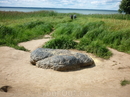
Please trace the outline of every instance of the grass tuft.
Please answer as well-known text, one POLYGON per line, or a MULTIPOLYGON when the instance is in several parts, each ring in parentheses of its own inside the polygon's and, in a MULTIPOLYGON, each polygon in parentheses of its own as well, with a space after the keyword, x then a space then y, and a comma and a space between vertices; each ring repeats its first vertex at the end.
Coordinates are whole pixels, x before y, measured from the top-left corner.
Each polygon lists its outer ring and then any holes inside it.
POLYGON ((100 40, 92 41, 89 40, 91 39, 87 39, 83 38, 79 44, 77 45, 77 49, 82 50, 84 50, 90 53, 92 53, 99 57, 106 59, 109 59, 112 55, 112 54, 100 40))
POLYGON ((78 44, 71 39, 66 36, 60 36, 62 37, 58 37, 56 38, 51 40, 44 45, 43 48, 47 48, 58 49, 69 49, 76 48, 74 47, 78 44))
POLYGON ((121 80, 121 85, 124 86, 128 84, 130 84, 130 81, 128 80, 123 80, 122 82, 121 80))

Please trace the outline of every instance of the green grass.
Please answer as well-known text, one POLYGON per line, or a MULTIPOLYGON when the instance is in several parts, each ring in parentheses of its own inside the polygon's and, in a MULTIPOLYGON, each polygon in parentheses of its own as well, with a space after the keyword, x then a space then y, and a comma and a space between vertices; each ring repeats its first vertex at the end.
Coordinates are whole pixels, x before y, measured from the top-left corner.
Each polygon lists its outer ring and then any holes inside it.
POLYGON ((86 51, 94 54, 99 57, 101 57, 107 59, 111 57, 112 55, 112 54, 107 48, 108 46, 116 49, 120 51, 123 51, 129 53, 130 47, 130 40, 129 42, 130 37, 129 28, 125 29, 114 30, 109 28, 105 21, 98 21, 100 20, 94 21, 87 21, 83 23, 82 21, 80 22, 76 20, 76 21, 71 22, 67 23, 63 23, 59 24, 55 27, 56 30, 54 31, 53 36, 56 37, 61 35, 68 36, 72 39, 80 39, 80 43, 77 45, 77 49, 81 50, 85 50, 86 51))
POLYGON ((59 49, 74 49, 77 44, 77 43, 73 41, 73 40, 66 36, 62 36, 58 37, 47 42, 43 47, 46 48, 59 49))
POLYGON ((72 22, 68 22, 66 23, 62 23, 58 24, 55 28, 55 30, 53 34, 54 38, 55 37, 62 35, 66 35, 74 39, 79 39, 83 37, 87 32, 88 28, 86 25, 82 25, 78 23, 72 22))
POLYGON ((123 29, 123 30, 112 32, 108 32, 108 35, 104 36, 103 39, 104 43, 109 45, 111 47, 116 49, 120 51, 123 51, 129 53, 130 51, 130 29, 123 29))
POLYGON ((89 40, 91 39, 86 38, 82 38, 80 42, 77 46, 77 49, 82 50, 84 50, 90 53, 92 53, 99 57, 107 59, 111 57, 112 55, 112 54, 103 43, 103 42, 99 40, 93 41, 89 40))
POLYGON ((130 20, 130 15, 126 14, 90 14, 86 16, 88 17, 99 18, 112 19, 117 19, 126 20, 130 20))
POLYGON ((102 40, 99 41, 99 38, 102 38, 101 35, 105 29, 104 30, 105 26, 105 23, 102 21, 97 21, 93 22, 88 22, 83 25, 82 25, 77 22, 76 24, 75 22, 71 23, 64 23, 58 24, 54 33, 53 34, 54 38, 55 37, 62 35, 66 36, 66 35, 70 37, 72 39, 81 39, 80 43, 77 45, 77 49, 81 50, 85 50, 86 51, 94 54, 98 56, 99 57, 105 58, 106 59, 111 58, 109 57, 113 54, 106 48, 106 46, 102 40))
POLYGON ((53 16, 57 16, 58 13, 57 13, 53 11, 43 11, 29 12, 19 12, 15 11, 17 12, 13 11, 12 12, 8 11, 0 11, 0 15, 1 13, 0 18, 1 19, 21 19, 25 18, 38 17, 43 17, 50 16, 48 17, 53 16))
POLYGON ((54 30, 53 37, 56 38, 52 40, 47 43, 44 47, 55 48, 62 48, 66 49, 73 48, 81 50, 95 54, 96 56, 108 59, 113 54, 106 48, 109 47, 116 49, 120 51, 125 52, 130 54, 130 15, 118 14, 103 15, 99 14, 87 15, 75 14, 77 15, 77 19, 73 20, 70 19, 70 16, 72 13, 67 14, 63 13, 57 13, 52 11, 48 11, 28 12, 8 12, 0 11, 0 46, 4 45, 13 47, 17 49, 27 50, 25 48, 17 46, 19 45, 17 44, 24 41, 28 41, 33 39, 37 39, 42 37, 46 34, 48 34, 54 30), (72 40, 78 40, 81 41, 77 44, 72 40))
POLYGON ((32 39, 36 39, 35 38, 40 36, 43 35, 50 33, 52 31, 52 27, 53 27, 51 24, 38 21, 34 21, 36 22, 29 22, 21 25, 13 26, 15 27, 10 27, 2 25, 0 25, 0 45, 4 45, 16 48, 16 49, 25 50, 25 51, 27 50, 23 47, 19 47, 17 44, 21 42, 28 41, 32 39))
POLYGON ((124 86, 128 84, 130 84, 130 81, 128 80, 123 80, 122 82, 121 80, 121 85, 124 86))

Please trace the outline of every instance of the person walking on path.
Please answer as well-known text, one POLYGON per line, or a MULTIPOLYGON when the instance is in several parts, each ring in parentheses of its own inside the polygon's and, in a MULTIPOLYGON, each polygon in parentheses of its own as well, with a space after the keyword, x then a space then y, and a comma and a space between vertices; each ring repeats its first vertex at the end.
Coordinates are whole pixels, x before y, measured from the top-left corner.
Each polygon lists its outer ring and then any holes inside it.
POLYGON ((75 20, 77 18, 75 14, 74 17, 75 20))
POLYGON ((73 15, 70 16, 73 21, 73 15))

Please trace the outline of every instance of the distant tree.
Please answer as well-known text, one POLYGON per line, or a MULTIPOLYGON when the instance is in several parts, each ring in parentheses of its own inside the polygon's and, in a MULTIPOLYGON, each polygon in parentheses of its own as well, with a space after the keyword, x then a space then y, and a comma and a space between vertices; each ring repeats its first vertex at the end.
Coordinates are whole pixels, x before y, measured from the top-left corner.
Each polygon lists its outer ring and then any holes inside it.
POLYGON ((121 14, 123 12, 127 14, 130 14, 130 0, 122 0, 120 5, 119 6, 119 10, 118 10, 121 14))

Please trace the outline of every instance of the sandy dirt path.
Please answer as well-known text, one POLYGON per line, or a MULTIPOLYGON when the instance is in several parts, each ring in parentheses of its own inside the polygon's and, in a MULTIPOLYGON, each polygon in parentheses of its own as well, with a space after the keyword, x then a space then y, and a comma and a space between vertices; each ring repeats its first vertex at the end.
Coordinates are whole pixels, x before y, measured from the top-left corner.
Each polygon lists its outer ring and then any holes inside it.
MULTIPOLYGON (((0 91, 0 97, 130 97, 130 85, 127 85, 122 87, 120 84, 121 80, 125 79, 130 80, 130 55, 125 53, 119 52, 113 49, 109 49, 112 51, 113 55, 109 60, 105 60, 100 58, 98 58, 91 54, 88 54, 88 55, 92 57, 94 60, 96 64, 96 66, 91 68, 87 68, 75 71, 64 72, 60 72, 51 70, 42 69, 31 65, 29 61, 30 61, 30 52, 26 52, 18 50, 16 50, 12 48, 4 46, 5 47, 0 47, 0 87, 6 85, 11 86, 11 87, 7 93, 3 92, 0 91)), ((19 44, 32 51, 37 48, 42 46, 43 44, 49 40, 50 39, 41 39, 37 40, 34 40, 22 43, 19 44)), ((83 51, 73 50, 71 51, 74 51, 83 53, 87 53, 83 51)))

